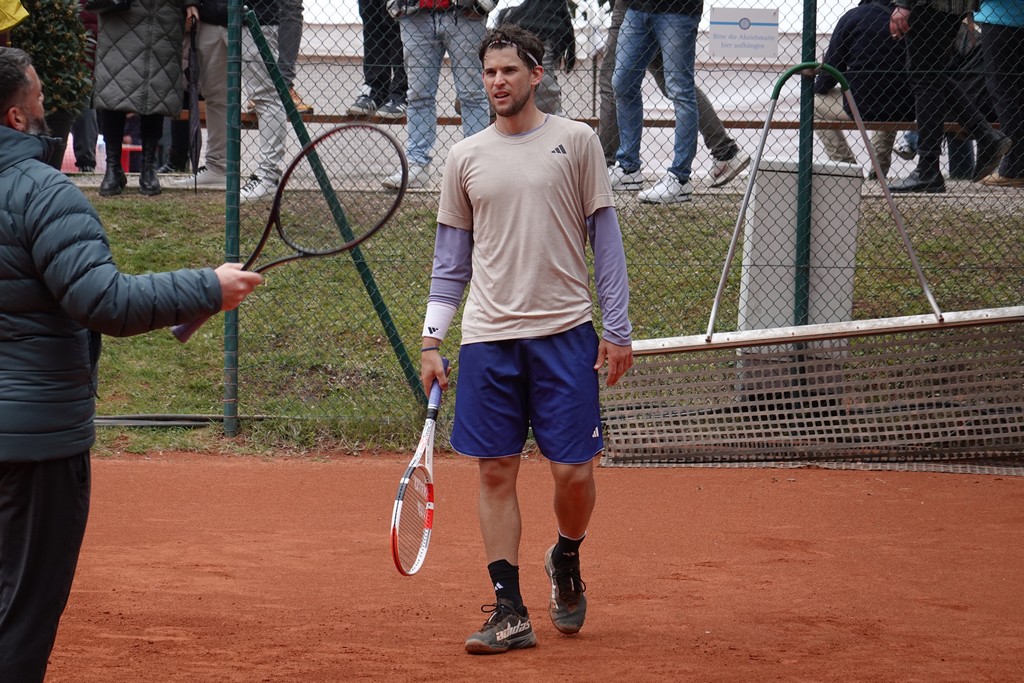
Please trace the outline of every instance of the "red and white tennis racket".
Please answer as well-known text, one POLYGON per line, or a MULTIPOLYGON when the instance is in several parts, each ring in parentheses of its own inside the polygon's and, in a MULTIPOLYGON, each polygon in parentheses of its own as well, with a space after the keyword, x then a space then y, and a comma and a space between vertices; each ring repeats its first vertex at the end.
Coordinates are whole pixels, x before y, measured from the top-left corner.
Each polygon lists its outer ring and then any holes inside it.
MULTIPOLYGON (((432 384, 428 399, 426 419, 417 449, 400 481, 394 504, 391 525, 391 546, 394 563, 401 574, 407 576, 415 574, 422 566, 430 543, 435 505, 433 477, 433 452, 436 422, 442 395, 440 384, 435 380, 432 384)), ((447 359, 443 359, 445 370, 448 365, 447 359)))

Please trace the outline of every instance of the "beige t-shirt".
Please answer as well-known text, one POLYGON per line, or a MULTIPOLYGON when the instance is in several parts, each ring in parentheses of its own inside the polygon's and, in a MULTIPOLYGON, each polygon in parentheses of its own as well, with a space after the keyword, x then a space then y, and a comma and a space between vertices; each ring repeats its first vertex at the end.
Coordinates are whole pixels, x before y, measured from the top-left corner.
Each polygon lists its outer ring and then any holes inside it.
POLYGON ((587 239, 586 218, 602 207, 615 205, 603 154, 597 135, 587 124, 551 115, 536 130, 517 136, 504 136, 493 126, 456 144, 447 157, 437 222, 473 232, 472 279, 462 321, 462 343, 549 336, 592 320, 592 306, 585 248, 587 239))

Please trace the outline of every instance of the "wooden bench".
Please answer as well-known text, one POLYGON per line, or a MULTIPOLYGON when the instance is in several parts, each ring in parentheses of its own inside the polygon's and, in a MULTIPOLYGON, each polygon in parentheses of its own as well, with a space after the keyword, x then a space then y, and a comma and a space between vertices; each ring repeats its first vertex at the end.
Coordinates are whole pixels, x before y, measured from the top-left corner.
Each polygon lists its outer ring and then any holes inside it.
MULTIPOLYGON (((367 122, 379 125, 406 125, 406 118, 386 119, 376 116, 313 113, 301 115, 305 123, 336 125, 352 122, 367 122)), ((885 130, 900 131, 916 129, 916 122, 867 121, 864 126, 869 130, 885 130)), ((722 124, 729 129, 761 129, 764 125, 764 120, 742 119, 723 119, 722 124)), ((816 129, 845 130, 858 130, 854 121, 840 120, 819 120, 814 123, 816 129)), ((673 128, 675 124, 674 119, 664 118, 644 120, 644 128, 673 128)), ((799 128, 800 121, 789 120, 773 120, 772 130, 794 130, 799 128)), ((241 117, 242 129, 254 129, 258 127, 258 119, 254 113, 243 113, 241 117)), ((460 116, 438 116, 437 120, 438 126, 461 126, 462 121, 460 116)), ((964 129, 958 123, 945 123, 945 132, 963 133, 964 129)), ((596 129, 598 125, 598 118, 577 118, 596 129)), ((200 123, 205 127, 205 109, 200 102, 200 123)), ((183 109, 179 117, 184 120, 188 120, 188 111, 183 109)), ((992 123, 993 127, 998 128, 998 123, 992 123)))

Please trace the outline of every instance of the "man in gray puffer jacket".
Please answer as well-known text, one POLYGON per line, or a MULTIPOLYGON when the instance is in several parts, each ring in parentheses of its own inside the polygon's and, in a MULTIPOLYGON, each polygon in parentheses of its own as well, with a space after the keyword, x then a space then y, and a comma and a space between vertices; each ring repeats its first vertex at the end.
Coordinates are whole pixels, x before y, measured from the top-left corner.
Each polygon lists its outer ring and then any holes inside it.
POLYGON ((21 50, 0 47, 0 681, 28 683, 43 679, 60 618, 70 592, 89 509, 90 479, 89 450, 94 441, 94 415, 101 333, 126 337, 234 308, 261 282, 260 276, 229 263, 217 268, 131 276, 118 272, 98 216, 85 197, 65 176, 42 161, 49 154, 41 86, 29 56, 21 50))

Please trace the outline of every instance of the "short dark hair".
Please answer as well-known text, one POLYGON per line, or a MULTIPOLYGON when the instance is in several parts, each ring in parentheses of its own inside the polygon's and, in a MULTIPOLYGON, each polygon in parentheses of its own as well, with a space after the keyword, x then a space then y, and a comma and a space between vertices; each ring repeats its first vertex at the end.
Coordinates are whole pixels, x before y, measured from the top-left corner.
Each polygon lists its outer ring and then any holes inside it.
POLYGON ((32 65, 32 60, 29 54, 17 48, 5 47, 0 47, 0 115, 6 115, 7 111, 17 102, 22 94, 29 86, 28 68, 32 65))
POLYGON ((479 57, 482 65, 486 54, 491 48, 514 47, 520 59, 531 68, 542 65, 545 50, 543 41, 533 33, 515 24, 505 24, 487 31, 479 49, 479 57))

